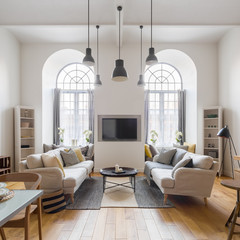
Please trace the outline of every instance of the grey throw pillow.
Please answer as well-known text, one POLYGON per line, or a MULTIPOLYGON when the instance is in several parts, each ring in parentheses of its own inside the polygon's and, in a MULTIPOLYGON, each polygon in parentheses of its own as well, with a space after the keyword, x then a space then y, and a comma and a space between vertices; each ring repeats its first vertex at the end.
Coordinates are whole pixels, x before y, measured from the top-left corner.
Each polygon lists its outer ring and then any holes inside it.
POLYGON ((85 155, 89 158, 92 158, 94 154, 94 144, 91 144, 91 142, 88 146, 88 148, 87 155, 85 155))
POLYGON ((168 149, 162 148, 161 153, 160 151, 159 155, 154 156, 153 161, 155 162, 159 162, 161 163, 170 165, 171 162, 173 157, 176 152, 176 149, 168 149))
POLYGON ((153 145, 149 145, 150 150, 152 154, 152 157, 154 157, 154 156, 159 154, 159 153, 155 146, 153 145))
POLYGON ((75 152, 74 152, 71 148, 68 152, 64 151, 61 150, 60 152, 63 160, 65 164, 66 167, 69 166, 79 163, 79 160, 75 152))
POLYGON ((185 158, 178 162, 174 168, 173 167, 172 174, 172 178, 174 178, 175 171, 179 168, 184 167, 192 167, 193 165, 192 160, 189 156, 189 158, 185 158))
POLYGON ((183 158, 187 152, 186 150, 180 148, 176 148, 176 152, 172 160, 172 165, 175 166, 179 161, 183 159, 183 158))
POLYGON ((87 146, 83 146, 85 147, 80 146, 81 151, 84 156, 87 156, 87 154, 89 147, 87 146))
POLYGON ((51 150, 53 150, 53 144, 43 144, 43 152, 45 153, 51 150))

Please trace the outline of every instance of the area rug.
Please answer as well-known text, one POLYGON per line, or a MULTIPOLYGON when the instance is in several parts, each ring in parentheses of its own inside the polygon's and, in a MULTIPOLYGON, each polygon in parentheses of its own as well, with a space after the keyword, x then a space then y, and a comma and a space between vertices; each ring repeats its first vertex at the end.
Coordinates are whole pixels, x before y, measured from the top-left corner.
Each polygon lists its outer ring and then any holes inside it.
MULTIPOLYGON (((145 177, 136 177, 136 189, 134 194, 133 189, 122 187, 120 186, 108 189, 106 189, 103 195, 103 181, 102 177, 93 177, 85 180, 78 190, 75 192, 74 199, 75 199, 73 204, 68 203, 66 209, 99 209, 102 207, 128 207, 151 208, 164 208, 175 207, 168 199, 166 204, 164 204, 164 197, 162 193, 157 186, 153 183, 149 186, 145 177)), ((119 183, 126 182, 128 181, 128 178, 107 178, 107 180, 119 183)), ((107 186, 111 186, 111 184, 107 183, 107 186)))

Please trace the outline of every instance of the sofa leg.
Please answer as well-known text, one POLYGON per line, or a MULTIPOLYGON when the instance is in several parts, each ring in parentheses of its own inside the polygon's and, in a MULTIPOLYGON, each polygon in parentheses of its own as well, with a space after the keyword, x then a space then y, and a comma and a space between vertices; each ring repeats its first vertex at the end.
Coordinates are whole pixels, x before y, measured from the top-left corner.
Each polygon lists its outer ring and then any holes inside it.
POLYGON ((204 197, 204 203, 206 207, 207 205, 207 199, 208 198, 204 197))
POLYGON ((66 194, 65 197, 65 201, 67 202, 70 198, 71 203, 74 203, 74 194, 66 194))
POLYGON ((74 194, 70 194, 71 203, 74 203, 74 194))
POLYGON ((164 194, 164 204, 168 203, 167 202, 168 195, 166 194, 164 194))

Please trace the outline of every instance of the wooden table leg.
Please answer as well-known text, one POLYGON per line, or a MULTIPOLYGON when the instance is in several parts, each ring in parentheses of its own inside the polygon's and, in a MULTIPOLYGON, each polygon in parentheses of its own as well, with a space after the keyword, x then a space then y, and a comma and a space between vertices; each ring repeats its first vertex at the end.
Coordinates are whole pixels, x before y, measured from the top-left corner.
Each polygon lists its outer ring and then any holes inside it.
POLYGON ((236 205, 232 221, 228 236, 227 240, 231 240, 232 238, 233 232, 234 234, 234 229, 235 225, 239 210, 240 204, 237 200, 236 205))

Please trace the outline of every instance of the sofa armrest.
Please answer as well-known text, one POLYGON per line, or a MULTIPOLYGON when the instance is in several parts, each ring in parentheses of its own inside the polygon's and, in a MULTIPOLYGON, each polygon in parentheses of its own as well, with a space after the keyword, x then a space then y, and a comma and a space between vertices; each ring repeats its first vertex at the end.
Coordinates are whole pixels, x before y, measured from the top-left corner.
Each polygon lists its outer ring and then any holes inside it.
POLYGON ((196 191, 196 195, 201 196, 207 197, 211 195, 211 191, 213 186, 216 175, 216 171, 197 168, 181 168, 177 169, 174 175, 175 183, 174 188, 179 191, 183 190, 186 192, 196 191))
POLYGON ((166 178, 162 178, 161 181, 161 186, 164 188, 173 188, 175 183, 175 180, 173 178, 165 177, 166 178))
POLYGON ((63 187, 63 177, 64 179, 63 173, 61 169, 57 167, 48 167, 44 168, 41 168, 27 169, 23 172, 28 172, 39 173, 42 177, 41 185, 41 189, 47 190, 58 189, 62 189, 63 187))
POLYGON ((20 162, 19 165, 19 171, 22 172, 23 172, 28 169, 27 165, 27 161, 25 160, 24 160, 20 162))

